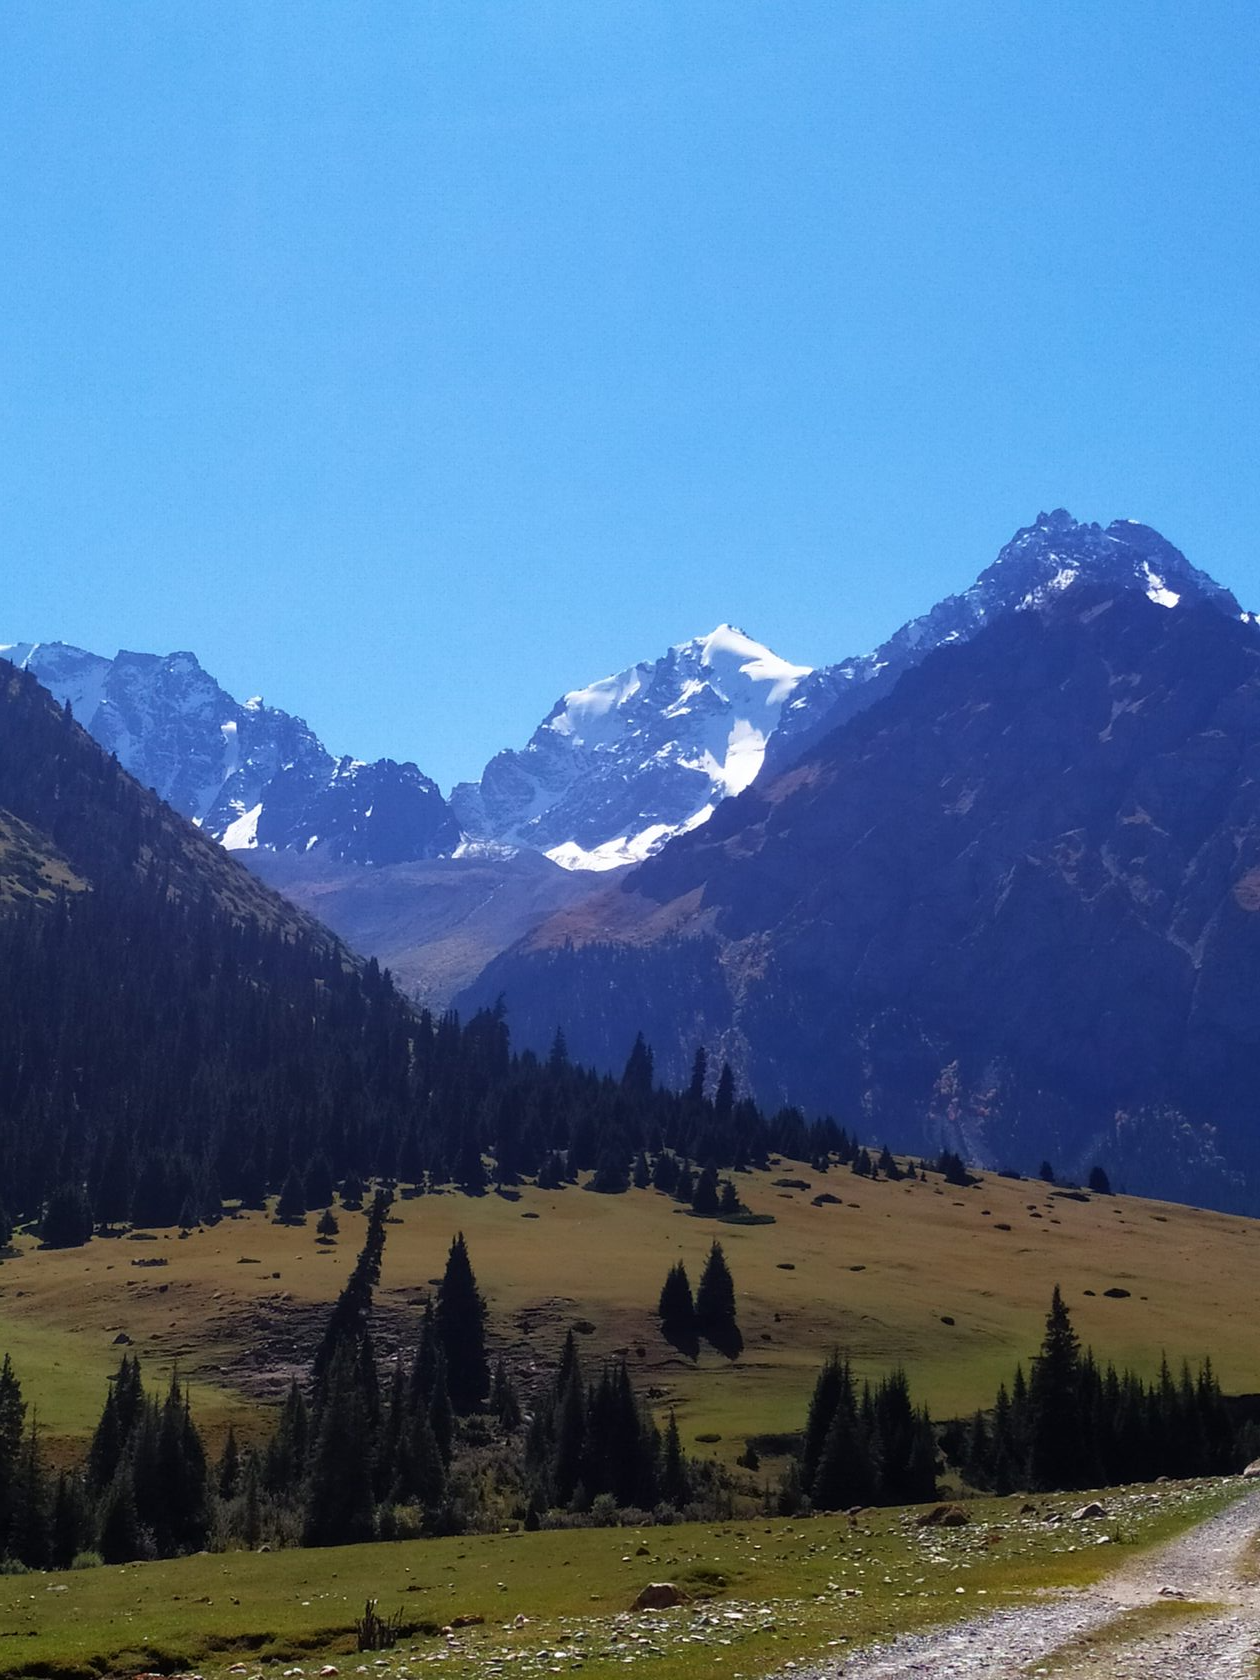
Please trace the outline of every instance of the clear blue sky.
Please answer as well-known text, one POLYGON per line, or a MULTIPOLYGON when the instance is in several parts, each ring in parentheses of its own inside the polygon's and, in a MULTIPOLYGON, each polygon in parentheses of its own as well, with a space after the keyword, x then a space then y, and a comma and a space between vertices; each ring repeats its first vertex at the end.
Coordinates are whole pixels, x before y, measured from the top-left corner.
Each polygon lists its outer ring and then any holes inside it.
POLYGON ((0 533, 4 565, 0 640, 61 638, 104 650, 193 648, 227 686, 303 713, 333 749, 414 758, 445 785, 526 736, 557 694, 728 618, 803 663, 861 652, 941 594, 964 586, 1017 525, 1060 503, 1082 518, 1143 517, 1254 605, 1260 604, 1257 307, 1260 8, 1245 0, 489 0, 100 0, 7 0, 0 12, 0 533))

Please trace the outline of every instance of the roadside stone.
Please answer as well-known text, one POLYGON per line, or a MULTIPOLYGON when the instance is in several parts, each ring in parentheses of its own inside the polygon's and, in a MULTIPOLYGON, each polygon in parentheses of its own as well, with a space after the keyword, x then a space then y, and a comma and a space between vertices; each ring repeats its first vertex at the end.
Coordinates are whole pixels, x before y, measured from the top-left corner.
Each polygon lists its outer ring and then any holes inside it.
POLYGON ((674 1583, 664 1582, 648 1583, 633 1602, 632 1608, 636 1610, 655 1610, 673 1607, 688 1602, 688 1595, 674 1583))

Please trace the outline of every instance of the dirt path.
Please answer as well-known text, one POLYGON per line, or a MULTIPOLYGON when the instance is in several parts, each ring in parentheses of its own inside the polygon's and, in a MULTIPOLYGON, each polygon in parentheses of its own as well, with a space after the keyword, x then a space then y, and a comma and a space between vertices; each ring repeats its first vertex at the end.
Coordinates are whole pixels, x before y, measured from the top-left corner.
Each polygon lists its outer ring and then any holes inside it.
POLYGON ((792 1680, 1002 1680, 1041 1676, 1054 1680, 1257 1680, 1260 1657, 1260 1586, 1247 1568, 1249 1546, 1260 1534, 1260 1492, 1254 1492, 1165 1547, 1140 1558, 1089 1589, 1049 1594, 1039 1603, 1003 1611, 858 1652, 837 1663, 796 1670, 792 1680))

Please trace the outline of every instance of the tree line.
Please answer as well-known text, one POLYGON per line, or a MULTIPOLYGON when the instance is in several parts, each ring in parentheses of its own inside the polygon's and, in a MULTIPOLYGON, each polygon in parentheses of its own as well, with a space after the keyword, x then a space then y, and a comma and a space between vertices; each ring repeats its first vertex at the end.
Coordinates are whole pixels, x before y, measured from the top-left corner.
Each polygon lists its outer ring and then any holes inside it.
POLYGON ((1260 1446, 1256 1423, 1230 1410, 1208 1359, 1194 1373, 1186 1363, 1175 1378, 1165 1358, 1154 1381, 1097 1362, 1092 1350, 1082 1348, 1060 1291, 1056 1285, 1039 1350, 1027 1371, 1017 1365, 1010 1384, 1001 1384, 992 1406, 935 1430, 925 1408, 914 1406, 904 1371, 858 1389, 848 1361, 832 1356, 817 1379, 799 1453, 785 1474, 779 1493, 780 1510, 843 1509, 855 1505, 915 1502, 936 1497, 938 1471, 948 1464, 976 1490, 998 1493, 1074 1490, 1176 1477, 1228 1474, 1237 1471, 1260 1446))

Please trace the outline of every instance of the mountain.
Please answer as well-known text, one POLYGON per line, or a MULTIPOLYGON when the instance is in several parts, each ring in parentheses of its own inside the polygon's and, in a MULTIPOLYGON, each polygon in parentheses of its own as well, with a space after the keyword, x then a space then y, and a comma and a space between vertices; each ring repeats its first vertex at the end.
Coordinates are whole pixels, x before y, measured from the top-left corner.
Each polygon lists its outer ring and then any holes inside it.
POLYGON ((790 664, 727 624, 710 634, 672 647, 664 655, 562 696, 523 749, 499 752, 476 782, 457 785, 450 801, 461 826, 473 841, 539 850, 567 869, 606 870, 643 859, 673 836, 703 824, 721 800, 748 787, 760 771, 766 748, 783 712, 810 672, 790 664))
MULTIPOLYGON (((830 1111, 872 1140, 931 1152, 946 1144, 987 1165, 1032 1168, 1044 1157, 1077 1176, 1099 1160, 1129 1189, 1260 1210, 1260 1137, 1254 1122, 1254 1075, 1260 1032, 1260 627, 1222 590, 1176 571, 1114 579, 1099 570, 1067 581, 910 667, 891 692, 641 866, 606 894, 550 921, 490 966, 460 1004, 504 995, 516 1036, 541 1046, 559 1018, 576 1055, 612 1066, 631 1027, 645 1030, 665 1078, 679 1078, 698 1042, 728 1057, 755 1095, 830 1111)), ((1138 551, 1151 555, 1150 535, 1139 527, 1138 551)))
POLYGON ((385 864, 430 858, 455 849, 460 833, 437 787, 412 764, 381 760, 371 763, 331 755, 302 720, 254 699, 238 703, 205 671, 192 653, 152 654, 120 652, 112 659, 56 642, 0 645, 0 655, 33 674, 134 777, 231 849, 314 850, 338 860, 385 864))
POLYGON ((987 624, 1007 613, 1033 609, 1078 585, 1138 590, 1164 606, 1204 599, 1237 616, 1241 609, 1232 594, 1194 566, 1158 532, 1134 520, 1117 520, 1106 526, 1077 522, 1065 509, 1057 509, 1017 532, 965 593, 944 598, 925 614, 909 621, 874 651, 808 672, 785 707, 766 754, 765 774, 772 775, 803 755, 815 742, 892 690, 901 675, 937 648, 968 640, 987 624))
MULTIPOLYGON (((0 660, 0 1226, 37 1223, 52 1206, 59 1246, 86 1241, 94 1225, 191 1226, 221 1216, 223 1197, 257 1207, 281 1189, 293 1210, 327 1208, 337 1185, 378 1178, 482 1192, 490 1156, 499 1185, 541 1175, 558 1187, 568 1174, 598 1169, 600 1190, 625 1189, 635 1156, 649 1147, 728 1166, 787 1150, 803 1155, 847 1147, 838 1130, 766 1118, 751 1105, 716 1106, 659 1090, 641 1045, 613 1101, 607 1084, 569 1061, 559 1040, 546 1060, 513 1057, 503 1019, 489 1011, 461 1022, 410 1009, 375 962, 356 963, 336 938, 254 877, 235 857, 130 777, 28 673, 0 660)), ((534 868, 576 888, 572 876, 534 856, 534 868)))
POLYGON ((121 1219, 133 1205, 169 1224, 186 1204, 194 1220, 250 1171, 250 1184, 281 1176, 294 1153, 304 1163, 326 1133, 331 1093, 336 1092, 336 1125, 365 1146, 396 1132, 410 1050, 400 1034, 389 1066, 383 1048, 413 1017, 373 968, 361 969, 329 932, 264 885, 219 845, 131 778, 30 675, 0 660, 0 1201, 11 1215, 33 1218, 54 1191, 79 1196, 87 1182, 99 1219, 121 1219))
POLYGON ((562 868, 538 852, 521 849, 372 867, 291 851, 255 850, 241 855, 258 876, 337 933, 353 949, 376 957, 408 997, 439 1013, 499 954, 557 911, 575 906, 607 886, 608 875, 562 868))

